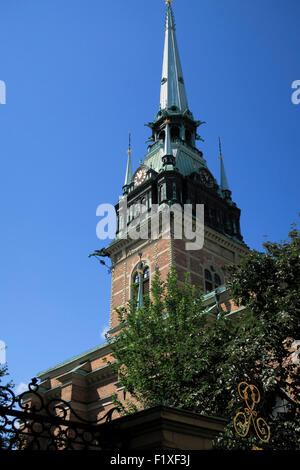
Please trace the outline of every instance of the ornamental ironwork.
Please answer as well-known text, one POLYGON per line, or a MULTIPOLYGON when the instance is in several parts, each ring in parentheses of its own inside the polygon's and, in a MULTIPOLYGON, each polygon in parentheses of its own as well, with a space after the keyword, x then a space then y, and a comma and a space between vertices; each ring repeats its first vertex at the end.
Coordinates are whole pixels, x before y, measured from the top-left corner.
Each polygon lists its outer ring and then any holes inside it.
POLYGON ((60 399, 53 399, 46 401, 39 391, 37 379, 33 379, 28 386, 28 390, 17 396, 9 387, 0 386, 0 450, 115 450, 123 447, 121 436, 111 417, 118 408, 114 408, 96 421, 90 421, 83 418, 74 410, 68 402, 60 399))
POLYGON ((270 428, 266 422, 263 418, 259 417, 257 411, 254 409, 261 399, 260 393, 257 387, 249 384, 245 382, 241 382, 238 387, 238 391, 240 396, 245 402, 246 406, 243 411, 238 412, 235 417, 233 422, 235 430, 238 435, 243 438, 247 436, 249 432, 251 423, 252 422, 256 434, 260 441, 266 444, 270 441, 270 428))

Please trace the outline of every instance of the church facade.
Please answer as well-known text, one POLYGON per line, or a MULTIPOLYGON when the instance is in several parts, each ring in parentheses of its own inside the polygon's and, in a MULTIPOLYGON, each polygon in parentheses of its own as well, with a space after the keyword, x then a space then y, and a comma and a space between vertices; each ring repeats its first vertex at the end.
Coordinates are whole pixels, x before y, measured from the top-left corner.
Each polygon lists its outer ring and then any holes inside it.
MULTIPOLYGON (((197 131, 204 122, 195 120, 189 107, 177 41, 172 1, 167 0, 164 52, 161 82, 160 103, 154 121, 147 124, 149 131, 148 149, 144 160, 136 170, 132 171, 131 150, 129 145, 126 173, 122 196, 116 205, 117 228, 116 237, 105 251, 112 265, 110 328, 109 335, 117 334, 119 330, 117 308, 124 307, 136 291, 138 298, 138 304, 142 307, 144 296, 149 293, 154 272, 158 269, 165 280, 172 265, 176 268, 181 283, 186 272, 189 272, 191 284, 203 287, 207 315, 215 319, 221 313, 228 315, 236 314, 244 308, 234 305, 226 289, 226 277, 224 266, 237 262, 249 252, 241 234, 240 219, 241 211, 233 200, 227 179, 220 144, 220 182, 216 179, 209 169, 202 151, 197 148, 198 141, 203 141, 197 131), (130 231, 135 228, 137 219, 149 229, 153 215, 153 207, 158 213, 169 207, 176 207, 180 211, 186 204, 191 208, 191 221, 197 221, 197 205, 204 207, 204 243, 201 249, 187 249, 187 239, 174 236, 173 226, 165 233, 159 224, 157 237, 130 237, 130 231), (125 203, 126 208, 125 215, 122 209, 125 203)), ((122 400, 122 390, 105 359, 111 359, 109 345, 105 343, 40 373, 40 392, 48 399, 64 400, 70 403, 75 411, 85 419, 97 420, 112 407, 112 395, 117 393, 122 400)))

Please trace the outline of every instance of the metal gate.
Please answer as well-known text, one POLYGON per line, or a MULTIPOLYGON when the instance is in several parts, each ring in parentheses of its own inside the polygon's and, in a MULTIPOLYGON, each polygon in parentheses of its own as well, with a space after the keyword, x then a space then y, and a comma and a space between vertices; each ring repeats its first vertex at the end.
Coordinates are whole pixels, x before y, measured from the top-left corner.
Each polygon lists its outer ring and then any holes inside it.
POLYGON ((122 440, 117 427, 112 420, 113 413, 119 409, 113 408, 104 416, 95 422, 86 420, 79 416, 66 401, 55 399, 46 402, 43 397, 38 391, 37 379, 32 379, 27 391, 17 396, 9 387, 0 386, 0 451, 11 450, 62 450, 114 450, 122 448, 122 440))

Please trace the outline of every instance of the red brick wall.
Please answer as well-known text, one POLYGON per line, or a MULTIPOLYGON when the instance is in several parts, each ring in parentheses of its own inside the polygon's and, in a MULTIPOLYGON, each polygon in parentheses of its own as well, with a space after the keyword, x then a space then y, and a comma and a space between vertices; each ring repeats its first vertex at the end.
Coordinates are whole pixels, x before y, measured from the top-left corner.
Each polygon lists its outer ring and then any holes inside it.
POLYGON ((235 259, 234 248, 226 249, 215 243, 208 241, 202 250, 186 251, 186 244, 184 240, 170 239, 147 240, 143 245, 130 250, 127 255, 119 256, 119 260, 114 267, 112 277, 111 302, 111 312, 110 327, 113 328, 117 326, 119 322, 115 309, 126 305, 131 296, 132 275, 140 259, 138 253, 142 252, 142 261, 150 267, 150 279, 152 278, 157 266, 160 270, 162 279, 166 280, 171 265, 174 265, 178 273, 179 281, 183 281, 186 272, 190 272, 190 279, 193 284, 204 287, 204 269, 213 266, 220 276, 223 284, 225 281, 225 274, 222 267, 235 259))
POLYGON ((130 299, 131 295, 131 291, 132 277, 139 262, 140 258, 138 253, 142 251, 142 260, 150 269, 150 283, 157 266, 160 271, 162 279, 165 280, 170 269, 171 263, 171 241, 166 239, 160 239, 158 240, 150 240, 148 244, 125 257, 119 261, 113 269, 112 278, 111 309, 111 318, 110 327, 113 328, 118 325, 118 315, 115 311, 115 309, 125 306, 130 299))

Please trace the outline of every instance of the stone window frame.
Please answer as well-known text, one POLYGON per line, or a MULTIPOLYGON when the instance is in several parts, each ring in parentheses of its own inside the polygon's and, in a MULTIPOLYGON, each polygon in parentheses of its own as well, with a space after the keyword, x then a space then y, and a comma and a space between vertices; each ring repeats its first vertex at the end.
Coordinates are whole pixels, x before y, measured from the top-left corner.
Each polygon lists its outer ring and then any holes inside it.
MULTIPOLYGON (((143 281, 142 279, 143 285, 143 295, 146 295, 150 293, 151 279, 151 274, 150 263, 144 260, 142 261, 143 269, 143 281), (146 270, 148 270, 148 276, 144 278, 146 270)), ((135 280, 138 275, 139 262, 134 268, 132 271, 131 276, 131 287, 133 284, 138 287, 139 283, 135 280)), ((133 288, 131 288, 131 300, 133 297, 133 288)))

